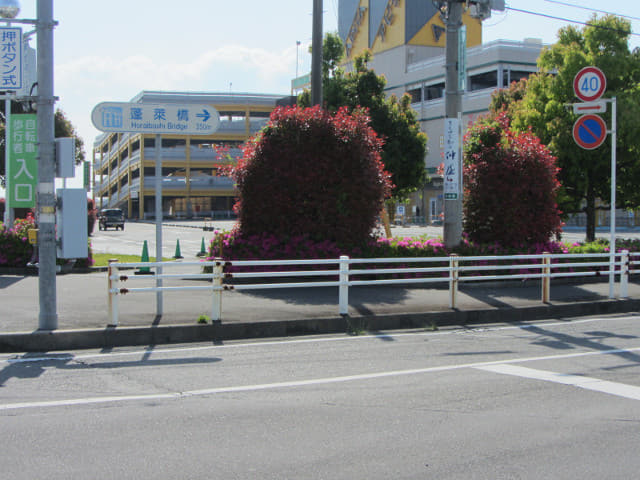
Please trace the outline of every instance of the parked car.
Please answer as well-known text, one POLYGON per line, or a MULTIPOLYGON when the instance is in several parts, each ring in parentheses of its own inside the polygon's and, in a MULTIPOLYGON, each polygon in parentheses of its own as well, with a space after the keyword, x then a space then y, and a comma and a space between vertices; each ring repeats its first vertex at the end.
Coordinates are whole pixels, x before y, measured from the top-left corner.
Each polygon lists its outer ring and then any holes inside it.
POLYGON ((99 230, 106 230, 110 227, 117 229, 124 230, 125 219, 123 211, 120 209, 105 209, 100 212, 99 217, 99 230))

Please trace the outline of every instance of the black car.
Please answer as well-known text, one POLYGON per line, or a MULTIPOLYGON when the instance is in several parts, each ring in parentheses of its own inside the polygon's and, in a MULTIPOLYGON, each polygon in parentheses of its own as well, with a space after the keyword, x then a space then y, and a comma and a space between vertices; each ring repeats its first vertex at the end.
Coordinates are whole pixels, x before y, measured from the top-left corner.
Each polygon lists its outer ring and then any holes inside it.
POLYGON ((123 211, 120 209, 105 209, 100 212, 98 219, 99 219, 99 230, 106 230, 110 227, 117 229, 124 230, 125 219, 123 211))

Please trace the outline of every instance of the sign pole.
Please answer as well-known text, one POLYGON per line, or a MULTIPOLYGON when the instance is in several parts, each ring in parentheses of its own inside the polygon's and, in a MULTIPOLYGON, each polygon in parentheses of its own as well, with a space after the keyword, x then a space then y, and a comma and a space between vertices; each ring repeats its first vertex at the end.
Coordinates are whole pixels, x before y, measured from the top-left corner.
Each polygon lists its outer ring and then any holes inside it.
MULTIPOLYGON (((612 106, 612 115, 611 130, 607 131, 605 122, 598 116, 587 114, 579 118, 574 125, 573 134, 576 143, 584 149, 591 150, 600 146, 603 142, 607 133, 611 133, 611 172, 610 215, 609 298, 614 299, 616 240, 616 154, 617 132, 617 102, 615 96, 608 100, 604 100, 603 103, 610 102, 612 106)), ((598 101, 606 90, 607 81, 605 75, 598 67, 588 66, 581 69, 574 78, 573 86, 575 95, 585 103, 573 104, 574 113, 589 111, 596 112, 604 112, 604 108, 598 101)))
MULTIPOLYGON (((156 134, 155 139, 155 207, 156 233, 156 262, 162 262, 162 226, 163 217, 162 204, 162 160, 161 151, 162 147, 161 134, 156 134)), ((157 317, 161 317, 163 313, 163 296, 162 291, 156 291, 156 313, 157 317)), ((162 267, 156 267, 156 288, 161 288, 163 283, 161 276, 163 271, 162 267)))
MULTIPOLYGON (((120 133, 124 132, 139 133, 143 135, 142 142, 145 134, 155 134, 155 212, 156 234, 156 262, 162 262, 162 224, 163 220, 162 199, 162 134, 175 135, 208 135, 216 131, 220 125, 219 112, 208 104, 157 104, 126 102, 102 102, 95 106, 91 114, 92 123, 99 131, 120 133)), ((162 291, 158 290, 156 294, 156 316, 161 317, 163 313, 163 298, 162 291)), ((161 276, 163 271, 162 267, 156 267, 156 287, 161 289, 163 282, 161 276)))
POLYGON ((614 299, 614 285, 615 277, 614 272, 615 264, 616 242, 616 167, 617 159, 616 154, 617 132, 617 124, 616 120, 617 108, 616 96, 611 98, 612 110, 611 139, 611 190, 610 213, 610 263, 609 286, 609 298, 614 299))
MULTIPOLYGON (((9 157, 10 159, 11 137, 10 119, 11 111, 11 100, 5 95, 5 178, 10 178, 11 173, 9 157)), ((14 213, 11 198, 12 200, 12 194, 10 191, 10 182, 6 182, 7 186, 4 217, 4 223, 7 228, 12 228, 14 220, 14 213)))

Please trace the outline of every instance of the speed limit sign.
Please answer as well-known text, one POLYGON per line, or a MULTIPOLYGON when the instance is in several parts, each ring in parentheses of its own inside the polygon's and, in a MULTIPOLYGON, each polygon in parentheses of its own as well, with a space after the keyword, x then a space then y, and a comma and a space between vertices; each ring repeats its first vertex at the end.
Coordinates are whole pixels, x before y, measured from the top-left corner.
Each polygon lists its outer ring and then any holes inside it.
POLYGON ((575 76, 573 84, 575 93, 578 98, 585 102, 590 102, 599 99, 603 94, 606 89, 606 78, 604 74, 598 67, 588 66, 580 70, 575 76))

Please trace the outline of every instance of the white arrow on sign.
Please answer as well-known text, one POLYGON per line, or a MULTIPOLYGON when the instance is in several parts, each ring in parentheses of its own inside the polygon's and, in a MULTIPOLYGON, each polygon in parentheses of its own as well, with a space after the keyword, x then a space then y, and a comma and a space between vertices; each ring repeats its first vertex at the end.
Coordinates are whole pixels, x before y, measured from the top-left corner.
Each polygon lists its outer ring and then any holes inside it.
POLYGON ((135 103, 105 102, 95 105, 91 116, 92 122, 96 129, 105 132, 125 132, 159 134, 209 135, 217 130, 220 125, 220 119, 218 111, 209 105, 199 104, 157 104, 135 103))
POLYGON ((576 103, 572 104, 574 114, 581 114, 579 115, 590 113, 603 113, 607 111, 606 101, 601 100, 599 101, 590 102, 576 103))

